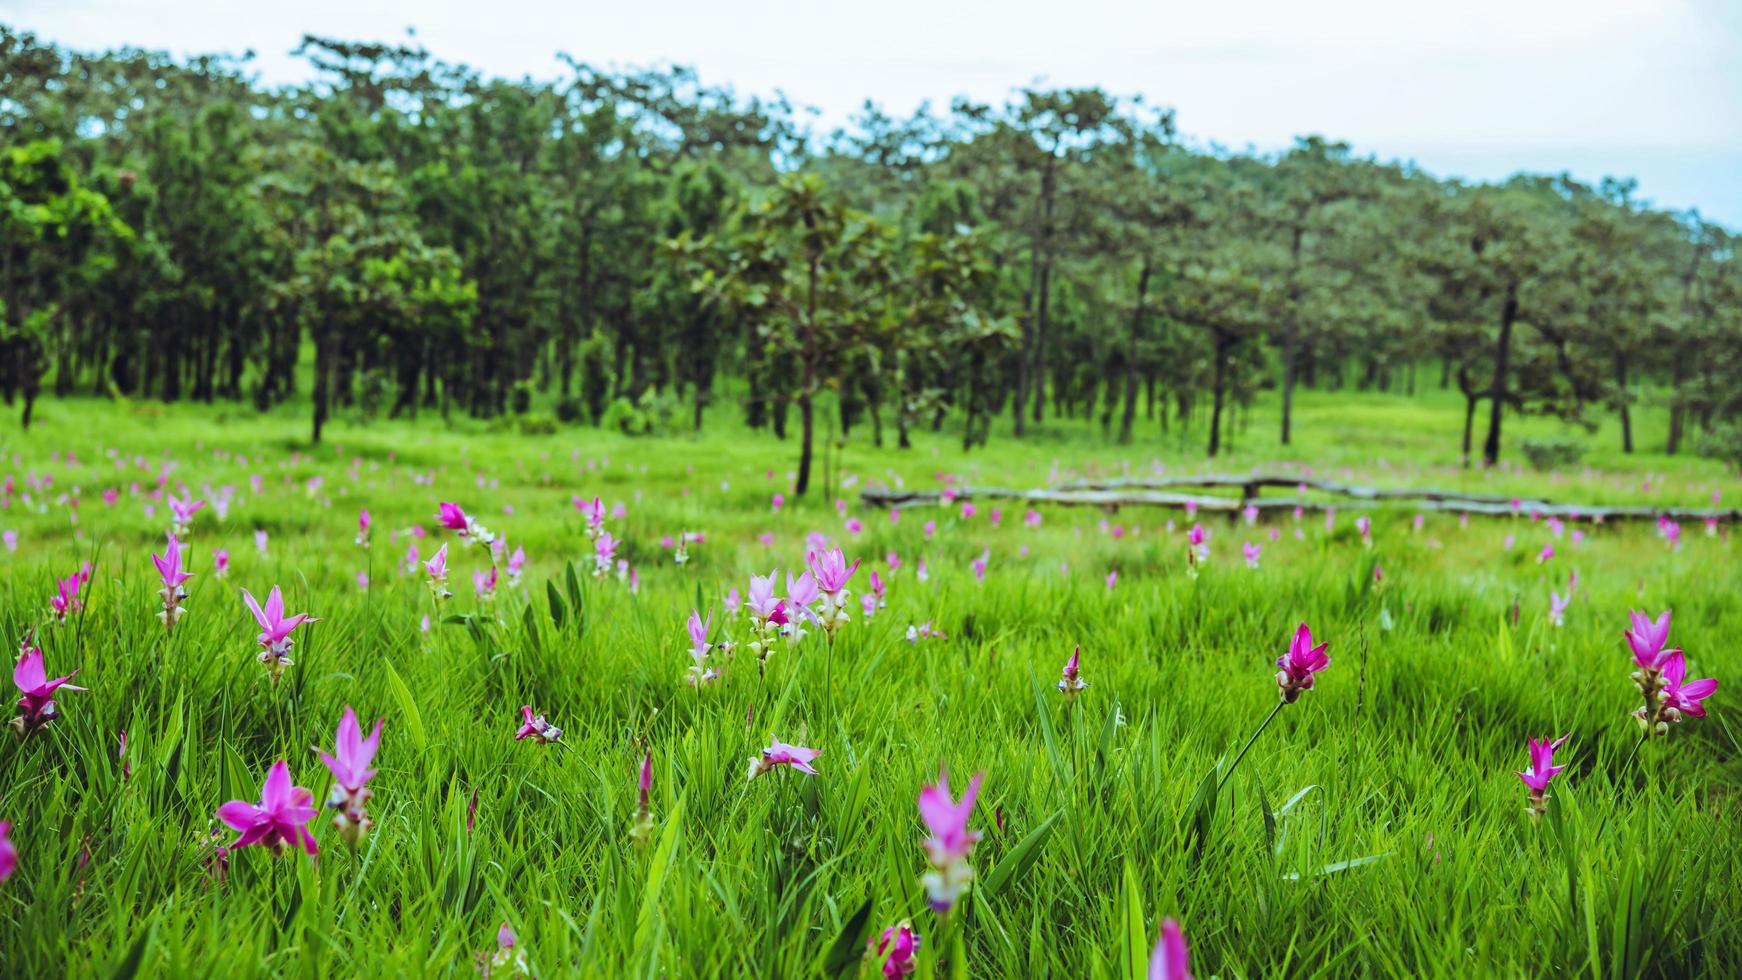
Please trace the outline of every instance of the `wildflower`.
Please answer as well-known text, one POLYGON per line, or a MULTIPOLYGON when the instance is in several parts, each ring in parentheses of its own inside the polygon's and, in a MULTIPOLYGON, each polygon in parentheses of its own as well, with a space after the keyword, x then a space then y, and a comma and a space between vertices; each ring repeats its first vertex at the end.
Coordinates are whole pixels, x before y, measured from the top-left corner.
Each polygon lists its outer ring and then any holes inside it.
POLYGON ((167 534, 167 544, 163 556, 151 555, 152 559, 164 586, 158 592, 164 608, 157 615, 167 631, 171 631, 185 611, 181 604, 188 594, 182 586, 192 575, 184 571, 186 545, 180 543, 173 531, 167 534))
POLYGON ((1552 544, 1545 544, 1537 557, 1538 564, 1545 564, 1549 561, 1554 558, 1556 553, 1552 544))
POLYGON ((359 532, 353 543, 366 551, 370 546, 371 540, 371 525, 372 521, 370 512, 366 508, 359 511, 358 520, 359 532))
POLYGON ((205 500, 193 500, 190 495, 180 499, 173 495, 168 496, 167 502, 172 514, 172 532, 183 538, 189 534, 194 514, 205 506, 205 500))
POLYGON ((925 538, 929 540, 934 537, 937 529, 936 522, 928 520, 922 527, 922 531, 925 538))
POLYGON ((219 548, 212 551, 213 573, 215 578, 223 579, 227 577, 230 556, 228 550, 219 548))
POLYGON ((856 558, 849 567, 842 551, 838 547, 825 550, 812 550, 807 557, 810 575, 814 578, 821 602, 819 613, 824 628, 831 632, 849 621, 847 602, 851 593, 846 587, 861 562, 856 558))
POLYGON ((90 578, 90 566, 87 562, 77 572, 65 579, 56 579, 57 593, 50 600, 50 611, 58 622, 64 623, 68 616, 82 609, 82 602, 79 598, 79 592, 82 586, 90 578))
POLYGON ((1671 723, 1679 723, 1684 715, 1697 718, 1706 716, 1706 710, 1701 702, 1713 694, 1717 688, 1717 680, 1708 678, 1684 683, 1686 667, 1682 652, 1676 649, 1661 664, 1663 684, 1660 694, 1662 720, 1671 723))
POLYGON ((515 740, 523 740, 530 737, 537 743, 546 744, 557 742, 563 736, 563 730, 548 723, 543 714, 535 714, 530 705, 522 705, 523 722, 515 736, 515 740))
POLYGON ((573 502, 577 509, 581 510, 586 520, 586 534, 590 540, 595 540, 604 530, 603 526, 606 516, 606 509, 601 499, 596 496, 589 502, 577 497, 573 502))
POLYGON ((1209 551, 1207 543, 1207 535, 1201 525, 1195 523, 1188 532, 1187 567, 1188 575, 1193 578, 1197 577, 1199 571, 1198 566, 1209 558, 1209 551))
POLYGON ((1624 635, 1634 655, 1636 665, 1643 671, 1655 671, 1665 656, 1664 651, 1670 627, 1671 611, 1666 610, 1654 620, 1641 611, 1630 611, 1630 627, 1624 635))
POLYGON ((1275 662, 1281 669, 1276 676, 1284 703, 1292 703, 1298 700, 1301 693, 1313 687, 1315 674, 1328 666, 1329 660, 1325 653, 1328 644, 1312 645, 1312 637, 1309 627, 1303 622, 1298 627, 1292 638, 1289 650, 1275 662))
POLYGON ((18 861, 18 855, 16 847, 10 838, 9 834, 12 824, 6 821, 0 821, 0 883, 6 880, 15 872, 18 861))
POLYGON ((908 626, 906 633, 906 639, 911 643, 917 643, 923 639, 944 639, 948 638, 943 632, 934 628, 931 620, 924 623, 908 626))
POLYGON ((1679 551, 1681 546, 1680 539, 1680 528, 1678 523, 1664 515, 1658 518, 1658 532, 1672 551, 1679 551))
POLYGON ((940 770, 939 782, 922 788, 918 796, 918 805, 922 819, 930 833, 923 843, 930 868, 922 879, 931 907, 940 914, 949 911, 971 884, 974 874, 967 860, 981 835, 967 827, 984 773, 975 773, 959 803, 952 800, 945 770, 940 770))
POLYGON ((1242 544, 1242 553, 1248 568, 1253 569, 1258 569, 1262 550, 1262 546, 1249 541, 1242 544))
POLYGON ((441 502, 436 517, 437 521, 444 527, 455 532, 458 536, 467 541, 487 546, 494 540, 493 535, 482 525, 469 515, 457 504, 450 502, 441 502))
POLYGON ((256 844, 271 848, 276 853, 281 853, 289 846, 300 846, 310 855, 317 854, 318 847, 307 826, 319 812, 313 805, 313 795, 307 788, 293 786, 286 761, 280 759, 273 766, 263 784, 260 801, 255 803, 239 800, 227 801, 216 810, 215 817, 242 835, 228 846, 228 850, 256 844))
POLYGON ((785 506, 785 496, 781 493, 777 492, 772 495, 771 502, 772 510, 776 512, 780 511, 785 506))
POLYGON ((1042 522, 1042 518, 1039 512, 1031 509, 1026 511, 1024 518, 1024 522, 1027 527, 1031 529, 1036 529, 1040 527, 1042 522))
POLYGON ((1259 516, 1259 508, 1254 504, 1247 504, 1242 510, 1242 518, 1247 525, 1255 525, 1259 516))
POLYGON ((759 755, 750 757, 748 775, 750 780, 781 765, 787 765, 800 772, 810 775, 817 775, 816 770, 809 764, 822 754, 820 750, 782 743, 777 739, 771 739, 769 746, 761 751, 759 755))
POLYGON ((1364 547, 1372 547, 1371 534, 1371 523, 1368 517, 1363 515, 1356 518, 1355 525, 1361 537, 1364 547))
POLYGON ((41 729, 58 716, 54 695, 57 690, 82 691, 86 689, 68 683, 79 671, 51 680, 47 676, 42 650, 33 645, 31 637, 27 634, 21 645, 20 658, 14 668, 13 681, 23 696, 16 702, 20 715, 10 723, 22 738, 41 729))
POLYGON ((509 557, 506 566, 508 578, 508 583, 511 588, 518 588, 521 583, 521 577, 525 566, 528 559, 523 547, 517 547, 509 557))
POLYGON ((1164 919, 1161 925, 1158 941, 1151 954, 1147 976, 1149 980, 1192 980, 1189 965, 1189 949, 1178 921, 1171 919, 1164 919))
POLYGON ((493 977, 518 977, 531 976, 530 967, 524 950, 519 948, 516 935, 505 920, 500 926, 497 935, 497 949, 487 956, 482 953, 476 954, 480 975, 487 980, 493 977))
POLYGON ((269 547, 269 539, 268 534, 265 530, 261 529, 255 531, 255 543, 258 553, 262 556, 267 556, 269 547))
MULTIPOLYGON (((811 607, 819 601, 820 591, 811 572, 806 570, 795 580, 789 570, 786 575, 788 600, 791 604, 791 612, 801 619, 807 619, 821 625, 811 607)), ((803 638, 804 633, 795 623, 788 632, 795 642, 803 638)))
POLYGON ((644 756, 640 767, 638 785, 638 801, 635 821, 630 830, 630 838, 638 845, 644 843, 651 835, 653 824, 650 803, 650 792, 652 781, 652 769, 651 752, 647 751, 644 756))
POLYGON ((126 759, 127 735, 123 728, 119 731, 118 748, 116 757, 121 769, 123 782, 131 778, 131 766, 130 761, 126 759))
POLYGON ((984 582, 986 576, 989 557, 989 548, 983 550, 982 554, 977 558, 972 561, 970 567, 972 572, 978 581, 984 582))
POLYGON ((497 566, 492 565, 487 571, 481 570, 473 572, 473 580, 475 592, 481 601, 488 602, 493 601, 499 579, 497 566))
POLYGON ((916 952, 920 944, 920 937, 913 931, 910 921, 904 920, 896 926, 885 929, 879 939, 867 939, 867 958, 881 962, 881 971, 885 980, 895 980, 913 973, 917 968, 916 952))
POLYGON ((1559 628, 1563 626, 1564 613, 1572 598, 1571 592, 1564 598, 1556 591, 1551 590, 1549 615, 1549 619, 1552 626, 1559 628))
POLYGON ((1552 755, 1570 736, 1564 734, 1561 738, 1551 741, 1547 739, 1527 739, 1530 764, 1527 770, 1515 773, 1529 789, 1528 811, 1537 819, 1547 810, 1547 788, 1551 779, 1565 768, 1553 765, 1552 755))
POLYGON ((929 582, 929 573, 927 564, 924 558, 917 559, 915 570, 915 575, 917 580, 922 583, 929 582))
POLYGON ((1088 682, 1081 679, 1079 671, 1080 645, 1074 649, 1072 654, 1063 667, 1061 680, 1057 684, 1057 689, 1069 699, 1082 690, 1090 686, 1088 682))
POLYGON ((274 585, 263 608, 246 589, 242 590, 244 600, 262 630, 256 640, 263 649, 258 658, 276 681, 284 668, 293 664, 288 654, 294 642, 289 635, 296 627, 306 622, 319 621, 306 614, 298 614, 288 617, 284 616, 284 602, 280 589, 274 585))
POLYGON ((595 551, 594 559, 595 563, 594 572, 594 577, 600 579, 606 577, 611 571, 614 561, 618 541, 607 531, 602 531, 594 541, 595 551))
POLYGON ((320 759, 332 774, 334 781, 326 806, 337 810, 333 823, 342 837, 354 847, 373 825, 365 812, 365 803, 373 795, 366 785, 377 771, 369 767, 378 749, 384 719, 378 718, 369 736, 363 738, 355 711, 347 704, 337 728, 334 755, 317 750, 320 759))
POLYGON ((705 621, 697 611, 693 610, 688 622, 687 629, 691 643, 692 666, 688 668, 690 685, 698 687, 702 684, 714 680, 719 676, 717 672, 707 666, 707 657, 712 645, 706 640, 711 624, 711 610, 705 621))

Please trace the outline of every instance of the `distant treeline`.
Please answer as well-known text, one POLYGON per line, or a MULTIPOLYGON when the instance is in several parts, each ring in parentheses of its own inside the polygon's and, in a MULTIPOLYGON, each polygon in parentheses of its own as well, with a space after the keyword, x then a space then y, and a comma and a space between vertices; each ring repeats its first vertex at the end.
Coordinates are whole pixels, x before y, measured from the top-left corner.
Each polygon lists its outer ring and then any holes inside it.
POLYGON ((1578 422, 1617 413, 1625 452, 1635 444, 1631 410, 1646 392, 1669 403, 1666 448, 1742 456, 1742 268, 1731 233, 1698 217, 1643 207, 1629 180, 1589 187, 1564 176, 1519 176, 1499 185, 1444 181, 1313 136, 1274 156, 1202 152, 1181 143, 1171 112, 1095 89, 1020 90, 1002 107, 963 102, 898 120, 869 104, 847 129, 818 138, 790 106, 706 86, 684 68, 610 73, 572 60, 561 82, 490 78, 412 47, 305 38, 315 82, 277 89, 257 84, 245 58, 73 52, 0 27, 0 390, 27 424, 43 387, 171 400, 248 400, 265 409, 296 394, 299 356, 312 346, 313 436, 337 407, 368 417, 457 410, 492 418, 552 403, 559 419, 628 428, 701 423, 716 390, 732 390, 749 424, 785 435, 795 413, 803 444, 799 486, 808 484, 817 395, 832 390, 842 431, 959 426, 965 449, 986 440, 992 418, 1010 412, 1016 437, 1048 415, 1095 418, 1121 441, 1208 415, 1208 453, 1221 448, 1226 414, 1264 388, 1279 388, 1284 443, 1298 386, 1415 389, 1419 365, 1464 394, 1466 457, 1498 459, 1505 412, 1547 412, 1578 422))

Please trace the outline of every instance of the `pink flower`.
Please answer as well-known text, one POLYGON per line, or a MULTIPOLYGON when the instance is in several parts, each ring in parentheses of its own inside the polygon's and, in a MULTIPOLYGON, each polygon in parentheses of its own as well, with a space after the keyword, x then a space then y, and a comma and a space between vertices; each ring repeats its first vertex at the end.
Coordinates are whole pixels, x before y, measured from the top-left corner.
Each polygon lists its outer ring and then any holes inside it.
POLYGON ((1557 591, 1551 591, 1550 601, 1549 619, 1552 625, 1557 628, 1563 625, 1565 611, 1569 605, 1572 597, 1570 591, 1564 599, 1557 591))
POLYGON ((821 750, 782 743, 777 739, 771 739, 770 745, 761 751, 760 755, 751 757, 747 779, 753 780, 756 776, 769 771, 780 765, 785 765, 808 775, 817 775, 816 770, 809 764, 822 754, 821 750))
POLYGON ((1189 949, 1178 921, 1169 918, 1162 921, 1158 941, 1151 954, 1148 970, 1148 980, 1192 980, 1189 965, 1189 949))
POLYGON ((255 542, 257 550, 262 556, 266 555, 268 551, 269 541, 268 533, 262 529, 255 532, 255 542))
POLYGON ((945 770, 941 770, 937 784, 924 786, 917 797, 922 820, 930 833, 923 843, 930 869, 922 880, 934 911, 945 913, 956 904, 973 879, 973 871, 966 861, 982 834, 967 827, 984 774, 976 772, 960 801, 952 801, 945 770))
POLYGON ((972 502, 964 502, 961 507, 961 518, 968 519, 974 517, 977 512, 975 506, 972 502))
POLYGON ((1026 526, 1032 529, 1040 527, 1042 522, 1041 514, 1037 511, 1031 509, 1026 511, 1024 518, 1024 522, 1026 526))
POLYGON ((1254 569, 1258 568, 1262 550, 1261 546, 1255 543, 1249 541, 1242 544, 1242 553, 1248 567, 1254 569))
POLYGON ((1547 788, 1551 779, 1565 768, 1553 765, 1552 755, 1571 735, 1564 735, 1560 738, 1552 741, 1545 739, 1527 739, 1527 745, 1530 764, 1526 771, 1515 772, 1529 789, 1529 809, 1535 817, 1546 811, 1547 788))
POLYGON ((293 664, 288 654, 294 643, 289 634, 302 623, 319 621, 304 613, 288 617, 284 616, 284 603, 280 588, 274 585, 263 608, 246 589, 242 590, 244 600, 262 630, 256 638, 263 650, 258 658, 269 670, 275 681, 284 668, 293 664))
POLYGON ((528 559, 523 547, 516 547, 506 563, 509 583, 513 587, 519 585, 521 576, 528 559))
POLYGON ((774 594, 775 584, 778 574, 778 568, 765 577, 752 574, 746 602, 751 612, 762 621, 784 626, 788 621, 783 602, 774 594))
POLYGON ((1056 685, 1059 691, 1069 697, 1090 686, 1088 682, 1081 679, 1079 671, 1080 645, 1074 649, 1072 654, 1063 667, 1061 680, 1056 685))
POLYGON ((1552 544, 1545 544, 1537 557, 1538 564, 1544 564, 1555 557, 1555 551, 1552 544))
POLYGON ((1105 577, 1105 586, 1107 590, 1111 591, 1115 589, 1118 581, 1118 574, 1117 570, 1110 570, 1105 577))
POLYGON ((706 619, 693 609, 687 623, 687 630, 691 644, 690 654, 693 663, 689 670, 689 682, 693 685, 699 685, 716 678, 719 673, 707 667, 707 656, 712 647, 707 638, 711 625, 711 610, 706 619))
POLYGON ((842 550, 838 548, 819 551, 811 551, 807 557, 810 574, 814 577, 819 592, 832 596, 842 592, 860 564, 860 559, 855 559, 850 566, 846 562, 842 550))
POLYGON ((1277 659, 1277 664, 1281 669, 1277 675, 1277 680, 1282 692, 1282 698, 1285 703, 1292 703, 1298 699, 1301 693, 1313 687, 1315 674, 1328 666, 1329 660, 1325 652, 1329 644, 1312 645, 1312 636, 1307 625, 1303 622, 1298 627, 1292 638, 1288 652, 1277 659))
POLYGON ((18 861, 18 854, 15 846, 10 838, 9 833, 12 826, 10 822, 0 821, 0 882, 7 880, 15 871, 18 861))
POLYGON ((795 580, 789 571, 786 576, 788 597, 796 610, 802 614, 808 614, 812 605, 819 599, 820 592, 811 571, 806 570, 795 580))
POLYGON ((363 738, 355 711, 347 704, 337 728, 334 755, 317 749, 318 756, 333 776, 334 784, 327 800, 327 806, 338 810, 333 824, 347 841, 355 845, 372 825, 365 811, 365 803, 373 793, 365 787, 377 772, 370 766, 378 750, 384 719, 378 718, 369 737, 363 738))
POLYGON ((1631 628, 1625 631, 1624 635, 1633 652, 1636 664, 1644 671, 1657 670, 1665 656, 1664 651, 1670 627, 1671 611, 1666 610, 1653 620, 1642 611, 1630 611, 1631 628))
POLYGON ((924 537, 929 540, 936 534, 936 521, 927 521, 922 527, 924 537))
POLYGON ((783 494, 777 492, 772 495, 771 502, 772 510, 778 512, 784 507, 785 499, 783 494))
POLYGON ((153 554, 151 558, 160 576, 163 586, 158 593, 164 608, 156 615, 164 623, 166 631, 171 630, 185 611, 179 603, 188 596, 182 585, 193 576, 183 570, 187 546, 179 542, 173 531, 167 534, 167 543, 163 556, 153 554))
POLYGON ((885 929, 879 939, 868 939, 869 957, 882 962, 881 971, 885 980, 895 980, 913 973, 917 968, 916 952, 920 944, 920 938, 912 929, 910 921, 904 920, 896 926, 885 929))
POLYGON ((11 723, 19 735, 28 735, 42 728, 58 716, 54 695, 57 690, 82 691, 86 689, 68 683, 79 671, 75 670, 68 675, 50 680, 47 676, 43 655, 27 635, 22 645, 20 658, 14 669, 13 681, 23 696, 16 702, 20 713, 11 723))
POLYGON ((463 536, 467 533, 471 523, 470 519, 458 504, 450 502, 440 502, 436 520, 440 525, 463 536))
POLYGON ((240 833, 240 837, 228 846, 229 850, 256 844, 281 852, 287 846, 300 846, 310 855, 317 854, 318 847, 307 826, 319 811, 313 806, 313 795, 307 788, 293 786, 286 762, 281 759, 274 764, 263 785, 260 802, 256 803, 234 800, 225 803, 216 810, 216 818, 240 833))
POLYGON ((558 741, 563 735, 562 729, 548 723, 543 714, 535 714, 530 705, 522 705, 523 723, 515 735, 515 740, 523 740, 530 737, 537 743, 546 744, 558 741))
POLYGON ((89 579, 90 567, 87 562, 80 570, 67 578, 56 580, 57 592, 50 600, 51 611, 58 621, 64 622, 68 615, 79 611, 83 605, 78 596, 81 586, 89 579))
POLYGON ((989 558, 989 549, 984 549, 981 555, 971 562, 970 568, 976 579, 982 582, 984 581, 987 573, 987 565, 989 558))
POLYGON ((183 535, 187 534, 194 515, 206 505, 204 500, 193 500, 190 496, 181 498, 171 495, 166 499, 172 513, 172 519, 176 530, 183 535))
POLYGON ((1697 718, 1706 716, 1706 710, 1701 702, 1716 692, 1718 684, 1715 679, 1703 679, 1683 684, 1686 668, 1683 653, 1679 649, 1671 652, 1660 664, 1663 677, 1662 697, 1664 717, 1671 722, 1679 722, 1683 715, 1697 718))
POLYGON ((228 550, 220 548, 212 550, 213 572, 214 576, 221 578, 226 576, 228 569, 230 556, 228 550))
POLYGON ((478 570, 473 573, 473 579, 475 592, 478 597, 488 599, 493 598, 498 582, 498 569, 493 565, 487 570, 478 570))

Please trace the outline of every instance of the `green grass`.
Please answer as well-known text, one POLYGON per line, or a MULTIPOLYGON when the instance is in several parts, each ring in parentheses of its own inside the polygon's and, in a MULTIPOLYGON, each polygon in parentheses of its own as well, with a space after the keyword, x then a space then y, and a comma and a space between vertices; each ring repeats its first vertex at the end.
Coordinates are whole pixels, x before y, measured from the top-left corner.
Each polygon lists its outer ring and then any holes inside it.
MULTIPOLYGON (((306 449, 302 414, 72 402, 42 405, 42 426, 3 445, 20 494, 0 516, 20 544, 0 557, 1 626, 14 639, 45 619, 52 578, 94 560, 86 610, 67 625, 40 629, 51 675, 82 669, 45 733, 0 747, 0 820, 11 820, 21 865, 0 888, 0 972, 15 976, 465 976, 508 920, 537 976, 817 976, 862 906, 868 931, 911 918, 923 938, 919 976, 1140 977, 1161 916, 1182 920, 1198 976, 1734 976, 1742 966, 1742 766, 1733 714, 1741 581, 1733 541, 1690 526, 1672 553, 1648 526, 1595 528, 1544 568, 1533 558, 1550 533, 1539 523, 1430 517, 1416 534, 1408 507, 1374 512, 1374 547, 1364 548, 1347 515, 1277 528, 1211 523, 1213 559, 1197 579, 1186 576, 1181 514, 1047 509, 1037 531, 1006 506, 1001 527, 954 510, 909 508, 896 523, 839 492, 866 530, 848 535, 828 493, 771 512, 796 452, 714 413, 708 435, 634 441, 584 428, 542 438, 491 432, 481 423, 334 425, 323 448, 306 449), (877 618, 775 653, 762 674, 743 651, 700 693, 686 684, 685 617, 761 570, 795 565, 816 530, 883 571, 887 551, 904 559, 877 618), (221 883, 206 870, 213 810, 226 799, 251 799, 276 758, 322 801, 330 779, 309 747, 329 745, 344 705, 387 720, 370 809, 377 828, 355 853, 318 817, 319 862, 247 848, 221 883), (430 592, 396 570, 414 523, 430 528, 438 500, 456 500, 532 557, 524 583, 484 618, 419 630, 430 592), (1638 739, 1623 627, 1629 607, 1670 608, 1693 675, 1721 678, 1708 718, 1686 722, 1621 766, 1638 739), (916 792, 946 764, 958 789, 982 770, 975 890, 947 923, 925 908, 916 792), (167 462, 171 486, 237 488, 228 517, 196 517, 186 618, 167 637, 154 616, 165 507, 148 517, 142 500, 167 462), (1230 760, 1277 700, 1273 662, 1300 620, 1330 644, 1331 668, 1260 737, 1193 830, 1194 794, 1219 759, 1230 760), (299 632, 295 664, 275 686, 260 666, 240 587, 262 594, 274 584, 322 621, 299 632), (588 544, 570 497, 596 494, 628 508, 611 526, 640 573, 640 592, 586 575, 588 544), (1524 813, 1525 737, 1571 733, 1547 820, 1524 813), (746 762, 771 736, 823 749, 815 779, 782 769, 745 783, 746 762), (630 843, 642 749, 654 754, 653 839, 630 843), (524 703, 567 731, 556 747, 513 741, 524 703), (1575 568, 1581 584, 1563 629, 1547 625, 1548 595, 1575 568), (1068 705, 1052 686, 1077 644, 1090 688, 1068 705), (674 566, 660 536, 705 531, 688 565, 674 566), (356 509, 375 513, 374 548, 354 546, 356 509), (905 628, 927 620, 950 638, 910 645, 905 628), (1265 545, 1258 571, 1238 558, 1245 539, 1265 545), (212 576, 212 548, 230 549, 230 578, 212 576), (123 728, 132 777, 124 781, 114 754, 123 728), (76 521, 56 498, 79 488, 76 521), (984 583, 968 568, 989 550, 984 583)), ((944 471, 977 483, 1038 487, 1058 477, 1294 465, 1385 484, 1461 486, 1574 501, 1736 501, 1739 481, 1709 461, 1613 452, 1605 429, 1580 473, 1472 472, 1457 467, 1458 406, 1434 396, 1305 395, 1296 447, 1282 450, 1262 409, 1217 467, 1202 460, 1200 431, 1118 448, 1080 422, 962 458, 947 430, 902 453, 849 441, 835 471, 850 479, 931 487, 944 471)), ((450 616, 479 613, 469 580, 481 552, 454 546, 450 616)), ((874 975, 852 933, 848 975, 874 975)), ((1642 442, 1659 447, 1662 418, 1644 411, 1642 442)), ((1508 436, 1555 433, 1553 423, 1526 418, 1508 436)))

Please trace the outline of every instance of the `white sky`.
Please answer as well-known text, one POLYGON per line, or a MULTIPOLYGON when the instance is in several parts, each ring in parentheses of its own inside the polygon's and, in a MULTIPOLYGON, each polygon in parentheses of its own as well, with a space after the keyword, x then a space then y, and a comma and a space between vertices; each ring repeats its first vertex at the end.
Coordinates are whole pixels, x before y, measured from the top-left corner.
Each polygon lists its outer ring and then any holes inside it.
POLYGON ((875 4, 792 0, 613 2, 589 0, 483 0, 250 2, 243 0, 2 0, 0 20, 82 50, 132 44, 180 53, 253 49, 266 81, 301 80, 306 69, 288 55, 304 32, 354 39, 399 40, 410 25, 433 54, 499 75, 558 77, 557 50, 593 63, 623 67, 667 62, 694 65, 705 81, 752 94, 784 90, 795 102, 818 108, 820 129, 841 123, 868 97, 903 115, 926 98, 941 107, 958 93, 989 102, 1036 78, 1058 85, 1096 85, 1176 108, 1181 130, 1200 143, 1276 149, 1298 134, 1319 132, 1385 158, 1413 159, 1432 172, 1487 179, 1521 170, 1570 171, 1591 182, 1607 174, 1638 177, 1642 195, 1668 207, 1698 207, 1708 217, 1742 228, 1742 0, 1001 0, 880 0, 875 4))

